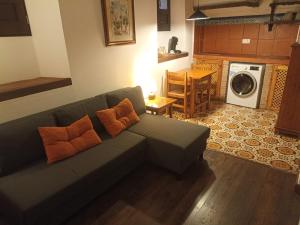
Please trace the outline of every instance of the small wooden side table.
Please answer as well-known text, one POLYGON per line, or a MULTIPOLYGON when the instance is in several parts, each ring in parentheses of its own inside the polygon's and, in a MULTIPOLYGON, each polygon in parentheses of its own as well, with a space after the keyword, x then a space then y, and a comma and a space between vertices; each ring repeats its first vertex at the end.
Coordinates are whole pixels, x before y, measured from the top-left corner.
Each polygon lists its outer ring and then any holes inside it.
POLYGON ((154 113, 154 112, 159 115, 163 113, 166 109, 171 119, 172 117, 172 105, 178 100, 171 98, 164 97, 158 96, 156 96, 154 100, 145 99, 146 110, 152 111, 151 112, 153 115, 154 113))

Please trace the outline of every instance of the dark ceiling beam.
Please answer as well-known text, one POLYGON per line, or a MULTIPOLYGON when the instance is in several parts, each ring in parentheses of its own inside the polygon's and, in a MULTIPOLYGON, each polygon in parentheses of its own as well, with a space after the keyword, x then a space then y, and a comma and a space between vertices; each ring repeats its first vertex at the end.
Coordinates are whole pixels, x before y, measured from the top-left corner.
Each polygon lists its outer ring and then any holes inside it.
POLYGON ((223 8, 240 7, 246 6, 247 7, 259 7, 260 3, 260 0, 244 0, 246 1, 234 2, 230 2, 217 4, 203 5, 199 5, 200 10, 216 9, 223 8))
POLYGON ((274 0, 273 3, 270 4, 270 6, 275 5, 273 6, 285 5, 289 5, 300 4, 300 1, 298 0, 297 1, 291 0, 274 0))

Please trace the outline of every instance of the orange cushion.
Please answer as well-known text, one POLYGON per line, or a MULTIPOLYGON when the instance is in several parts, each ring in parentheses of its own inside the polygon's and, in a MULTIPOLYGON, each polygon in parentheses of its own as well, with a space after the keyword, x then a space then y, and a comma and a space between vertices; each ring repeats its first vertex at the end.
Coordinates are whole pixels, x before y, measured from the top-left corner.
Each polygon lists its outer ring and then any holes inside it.
POLYGON ((90 119, 87 115, 82 118, 76 121, 70 125, 66 127, 39 127, 38 130, 42 139, 48 160, 48 164, 55 163, 53 162, 59 161, 74 155, 80 152, 88 149, 102 142, 100 138, 95 131, 92 124, 90 119))
POLYGON ((98 118, 104 126, 109 134, 113 137, 117 136, 120 133, 125 129, 136 123, 140 120, 138 116, 134 110, 133 106, 131 102, 128 98, 126 98, 123 100, 117 105, 112 108, 104 110, 98 111, 97 110, 96 114, 98 118))

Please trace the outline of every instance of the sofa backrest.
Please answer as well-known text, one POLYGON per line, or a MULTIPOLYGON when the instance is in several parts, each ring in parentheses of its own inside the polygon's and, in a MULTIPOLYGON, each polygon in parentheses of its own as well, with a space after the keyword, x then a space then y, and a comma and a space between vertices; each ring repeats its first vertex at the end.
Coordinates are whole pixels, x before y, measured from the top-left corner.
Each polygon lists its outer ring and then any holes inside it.
POLYGON ((139 86, 135 86, 137 87, 131 87, 119 89, 115 91, 110 92, 106 94, 107 98, 107 102, 109 107, 112 107, 116 105, 125 98, 128 98, 132 103, 134 108, 138 115, 140 115, 146 112, 144 99, 141 87, 139 86))
POLYGON ((0 177, 16 171, 21 168, 26 166, 36 161, 44 158, 46 163, 46 157, 42 141, 38 132, 38 127, 66 126, 88 114, 98 135, 106 131, 105 129, 96 117, 95 112, 115 105, 125 98, 129 98, 132 102, 135 109, 138 114, 141 114, 145 112, 145 105, 141 87, 134 87, 132 88, 125 88, 114 91, 76 102, 62 106, 15 120, 0 124, 0 177))
POLYGON ((19 119, 2 124, 0 124, 0 177, 6 175, 15 171, 41 158, 45 157, 45 154, 42 142, 38 132, 37 128, 41 126, 55 126, 56 124, 53 116, 50 111, 47 111, 29 116, 19 119))
POLYGON ((54 116, 56 120, 58 126, 67 126, 86 115, 90 117, 93 124, 94 128, 98 134, 105 132, 105 129, 96 116, 95 112, 99 110, 107 109, 108 107, 105 94, 103 94, 98 96, 90 98, 76 102, 56 108, 53 113, 54 116))

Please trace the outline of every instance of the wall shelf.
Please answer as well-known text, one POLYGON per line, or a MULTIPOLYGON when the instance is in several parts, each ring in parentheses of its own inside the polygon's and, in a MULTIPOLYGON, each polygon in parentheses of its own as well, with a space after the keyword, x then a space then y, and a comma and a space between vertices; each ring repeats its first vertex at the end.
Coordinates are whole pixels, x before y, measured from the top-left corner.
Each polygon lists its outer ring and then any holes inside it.
POLYGON ((158 57, 158 63, 162 63, 168 61, 174 60, 180 58, 186 57, 188 56, 188 52, 181 52, 183 53, 169 54, 165 54, 161 56, 158 57))
POLYGON ((0 102, 3 101, 20 97, 33 94, 50 90, 67 86, 72 85, 72 81, 71 78, 65 78, 45 77, 37 77, 37 78, 25 80, 18 81, 4 84, 0 84, 0 102))

